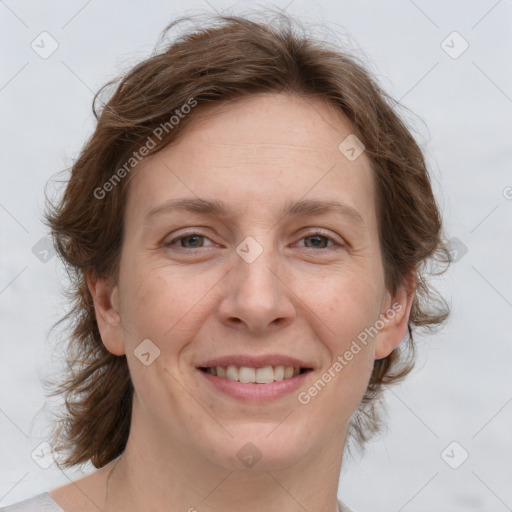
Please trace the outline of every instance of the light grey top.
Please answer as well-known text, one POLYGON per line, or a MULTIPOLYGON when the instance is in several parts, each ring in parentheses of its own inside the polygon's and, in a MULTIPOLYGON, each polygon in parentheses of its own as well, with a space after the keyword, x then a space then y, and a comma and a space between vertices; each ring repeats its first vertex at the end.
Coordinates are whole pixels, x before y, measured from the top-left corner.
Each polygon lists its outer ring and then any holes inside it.
MULTIPOLYGON (((65 512, 51 497, 47 491, 22 501, 5 507, 0 508, 0 512, 65 512)), ((356 512, 349 507, 340 500, 338 500, 339 512, 356 512)))
POLYGON ((5 507, 0 508, 0 512, 65 512, 51 497, 47 491, 27 499, 5 507))

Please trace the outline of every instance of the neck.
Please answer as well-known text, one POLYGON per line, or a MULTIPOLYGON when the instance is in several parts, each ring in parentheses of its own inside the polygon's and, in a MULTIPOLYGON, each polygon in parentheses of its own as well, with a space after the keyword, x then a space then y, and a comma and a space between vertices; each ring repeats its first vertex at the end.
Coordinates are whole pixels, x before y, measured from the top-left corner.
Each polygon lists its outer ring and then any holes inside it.
POLYGON ((333 436, 328 444, 307 459, 303 458, 287 467, 276 468, 263 465, 257 470, 258 464, 249 469, 241 469, 234 463, 232 469, 228 463, 223 466, 208 459, 202 453, 196 453, 187 446, 172 444, 172 435, 159 436, 157 432, 148 433, 143 427, 148 425, 137 422, 134 414, 128 443, 122 456, 113 464, 106 483, 105 512, 144 510, 148 512, 158 512, 171 509, 191 512, 227 510, 231 512, 258 512, 262 510, 286 512, 338 512, 337 493, 346 430, 333 436))

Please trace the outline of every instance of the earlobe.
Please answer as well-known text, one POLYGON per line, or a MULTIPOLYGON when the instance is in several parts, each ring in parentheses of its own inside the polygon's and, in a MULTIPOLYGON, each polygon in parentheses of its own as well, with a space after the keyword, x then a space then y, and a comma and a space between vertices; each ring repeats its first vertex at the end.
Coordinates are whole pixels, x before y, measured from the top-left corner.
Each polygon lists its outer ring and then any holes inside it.
POLYGON ((109 352, 115 355, 121 355, 125 354, 123 331, 121 324, 121 317, 119 311, 119 295, 118 287, 110 278, 87 273, 86 276, 87 285, 93 299, 97 323, 103 343, 109 352))
POLYGON ((375 347, 375 359, 382 359, 388 356, 404 339, 408 331, 408 326, 411 310, 415 295, 415 288, 413 279, 409 278, 397 291, 388 304, 386 309, 381 312, 382 323, 385 325, 379 330, 375 347))

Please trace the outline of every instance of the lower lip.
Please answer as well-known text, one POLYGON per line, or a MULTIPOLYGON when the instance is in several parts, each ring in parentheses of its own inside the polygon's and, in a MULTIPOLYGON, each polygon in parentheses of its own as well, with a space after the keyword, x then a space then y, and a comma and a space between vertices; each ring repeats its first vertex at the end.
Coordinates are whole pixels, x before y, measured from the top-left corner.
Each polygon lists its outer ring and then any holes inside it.
POLYGON ((197 371, 213 386, 219 391, 236 399, 248 402, 261 402, 278 399, 291 393, 299 388, 312 371, 310 370, 288 379, 265 384, 251 383, 242 383, 237 381, 233 381, 225 377, 218 377, 204 371, 198 369, 197 371))

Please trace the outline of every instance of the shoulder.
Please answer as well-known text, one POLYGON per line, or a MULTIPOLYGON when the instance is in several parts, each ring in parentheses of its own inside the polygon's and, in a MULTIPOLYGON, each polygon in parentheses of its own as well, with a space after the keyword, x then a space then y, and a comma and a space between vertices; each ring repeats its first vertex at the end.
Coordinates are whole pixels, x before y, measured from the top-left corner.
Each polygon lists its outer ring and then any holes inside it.
POLYGON ((51 497, 48 492, 44 492, 22 501, 0 508, 0 512, 65 512, 51 497))
POLYGON ((338 498, 339 512, 356 512, 342 501, 339 499, 338 498))
MULTIPOLYGON (((44 492, 22 501, 0 508, 0 512, 65 512, 51 497, 48 492, 44 492)), ((339 508, 339 512, 356 512, 349 507, 342 501, 338 499, 339 508)))

